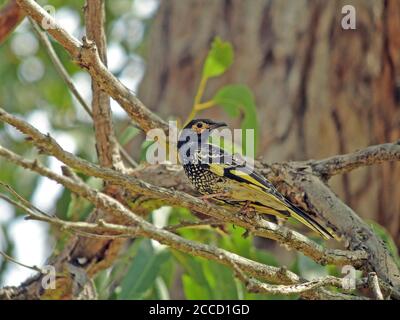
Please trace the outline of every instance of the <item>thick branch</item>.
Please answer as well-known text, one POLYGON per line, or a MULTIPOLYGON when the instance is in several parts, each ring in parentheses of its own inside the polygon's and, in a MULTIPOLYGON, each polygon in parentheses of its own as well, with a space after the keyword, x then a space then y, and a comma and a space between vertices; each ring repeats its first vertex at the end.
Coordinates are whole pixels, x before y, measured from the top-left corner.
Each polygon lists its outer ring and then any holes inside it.
POLYGON ((366 271, 373 271, 377 273, 379 278, 389 283, 398 289, 400 288, 400 272, 393 258, 388 251, 383 241, 373 231, 370 226, 361 219, 351 208, 341 201, 333 191, 317 176, 313 173, 311 168, 303 165, 305 163, 291 163, 287 164, 268 166, 266 163, 263 171, 264 175, 267 171, 274 171, 277 184, 283 184, 287 187, 298 194, 303 194, 303 203, 311 212, 318 212, 322 219, 346 240, 346 246, 353 250, 362 250, 368 253, 368 262, 366 266, 366 271))
MULTIPOLYGON (((105 167, 123 168, 116 139, 114 132, 111 114, 110 99, 107 93, 103 92, 98 84, 92 78, 92 112, 95 132, 96 148, 98 155, 100 164, 105 167)), ((100 60, 107 66, 107 57, 106 38, 104 28, 105 21, 104 0, 92 0, 87 2, 84 8, 86 29, 87 37, 95 43, 98 51, 100 60)))
POLYGON ((48 21, 48 25, 55 26, 46 31, 67 50, 74 62, 87 70, 99 87, 120 104, 120 105, 139 126, 146 132, 152 129, 158 128, 168 132, 168 127, 167 123, 147 109, 144 105, 135 95, 135 94, 122 84, 115 76, 110 73, 100 59, 97 48, 93 42, 84 37, 83 44, 67 32, 60 26, 56 22, 46 11, 33 0, 17 0, 18 5, 41 26, 41 21, 48 21))
MULTIPOLYGON (((394 260, 387 250, 385 245, 371 229, 352 209, 342 202, 326 184, 313 173, 311 168, 303 163, 292 162, 272 165, 266 164, 258 164, 258 169, 279 188, 279 190, 300 206, 306 208, 308 212, 316 214, 345 239, 346 246, 353 250, 362 250, 367 252, 369 257, 365 270, 370 271, 376 271, 379 277, 397 286, 399 285, 399 272, 394 260)), ((144 179, 152 184, 185 192, 191 192, 191 188, 181 168, 176 166, 157 165, 159 166, 150 166, 134 171, 134 175, 140 179, 144 179)))
MULTIPOLYGON (((265 265, 242 257, 222 249, 188 240, 165 230, 156 227, 140 217, 132 213, 116 200, 105 194, 95 190, 80 182, 67 177, 56 174, 42 166, 36 161, 28 161, 6 149, 0 147, 0 154, 8 160, 23 168, 31 170, 49 178, 61 184, 75 193, 85 198, 98 207, 106 211, 111 215, 128 217, 130 221, 135 225, 131 227, 113 224, 100 219, 97 223, 77 222, 64 221, 57 218, 46 215, 38 214, 27 208, 25 208, 29 215, 37 220, 45 221, 59 226, 65 229, 77 230, 102 235, 107 232, 113 235, 121 235, 135 237, 141 236, 150 238, 158 241, 173 248, 189 254, 209 259, 228 266, 236 266, 247 273, 264 280, 281 283, 296 284, 302 284, 298 286, 276 286, 274 290, 267 293, 276 293, 286 294, 301 293, 312 290, 325 285, 332 285, 342 289, 342 280, 336 277, 334 282, 330 276, 328 280, 315 280, 307 282, 288 270, 265 265)), ((324 294, 321 291, 317 294, 324 294)))

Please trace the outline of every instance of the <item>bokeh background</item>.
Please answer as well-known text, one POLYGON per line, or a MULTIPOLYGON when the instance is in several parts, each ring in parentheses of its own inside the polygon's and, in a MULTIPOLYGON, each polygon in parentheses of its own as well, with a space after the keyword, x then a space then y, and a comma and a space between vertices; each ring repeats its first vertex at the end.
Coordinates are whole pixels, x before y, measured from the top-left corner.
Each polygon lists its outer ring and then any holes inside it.
MULTIPOLYGON (((189 113, 200 81, 202 66, 213 39, 217 36, 233 44, 234 63, 227 73, 208 82, 205 98, 211 98, 218 89, 227 84, 244 84, 253 91, 260 133, 257 156, 272 162, 315 159, 353 151, 366 146, 400 139, 400 2, 396 0, 323 1, 319 0, 119 0, 106 2, 108 55, 108 67, 127 87, 136 92, 145 105, 166 119, 184 119, 189 113), (356 9, 356 30, 345 30, 341 27, 342 7, 349 4, 356 9)), ((97 161, 91 120, 60 78, 26 19, 0 47, 0 105, 7 110, 24 118, 44 132, 50 132, 64 148, 91 161, 97 161)), ((143 240, 134 242, 126 251, 118 264, 99 275, 96 282, 102 298, 266 298, 247 294, 226 268, 165 249, 153 241, 143 240), (140 270, 147 270, 140 283, 132 282, 141 274, 140 270)), ((395 256, 400 243, 400 166, 396 163, 386 163, 333 178, 330 183, 335 192, 361 216, 369 221, 389 244, 395 256)), ((28 265, 42 265, 51 253, 61 249, 68 236, 45 224, 23 220, 23 214, 0 199, 0 249, 28 265)), ((273 242, 241 237, 241 228, 230 228, 230 237, 212 230, 187 230, 182 233, 186 237, 214 244, 273 265, 285 264, 302 275, 341 274, 335 268, 319 266, 303 256, 278 247, 273 242)), ((71 220, 83 219, 91 209, 87 203, 74 201, 68 191, 50 181, 10 165, 0 159, 0 180, 8 183, 39 208, 71 220), (73 216, 71 202, 83 208, 79 216, 73 216)), ((121 108, 112 100, 113 117, 119 140, 137 162, 143 160, 143 136, 134 128, 121 108)), ((82 1, 37 1, 54 6, 57 22, 78 38, 84 35, 82 1)), ((90 77, 71 62, 61 47, 52 43, 81 94, 89 103, 91 94, 90 77)), ((36 154, 20 133, 0 123, 0 143, 30 158, 36 154)), ((7 262, 0 257, 0 285, 17 285, 33 272, 7 262)), ((190 218, 190 212, 162 207, 150 217, 156 224, 163 225, 190 218)), ((201 115, 226 121, 233 127, 240 127, 243 117, 231 117, 217 107, 206 111, 201 115)), ((58 160, 44 158, 51 169, 60 170, 58 160)), ((0 0, 0 6, 8 1, 0 0)))

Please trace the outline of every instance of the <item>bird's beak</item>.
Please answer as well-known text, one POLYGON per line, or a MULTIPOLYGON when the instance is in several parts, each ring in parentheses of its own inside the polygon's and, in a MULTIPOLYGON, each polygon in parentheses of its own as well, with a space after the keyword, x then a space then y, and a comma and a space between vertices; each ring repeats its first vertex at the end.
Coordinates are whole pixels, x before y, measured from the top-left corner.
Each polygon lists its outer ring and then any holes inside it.
POLYGON ((211 131, 212 130, 222 127, 227 127, 227 124, 223 122, 219 122, 212 124, 210 127, 211 131))

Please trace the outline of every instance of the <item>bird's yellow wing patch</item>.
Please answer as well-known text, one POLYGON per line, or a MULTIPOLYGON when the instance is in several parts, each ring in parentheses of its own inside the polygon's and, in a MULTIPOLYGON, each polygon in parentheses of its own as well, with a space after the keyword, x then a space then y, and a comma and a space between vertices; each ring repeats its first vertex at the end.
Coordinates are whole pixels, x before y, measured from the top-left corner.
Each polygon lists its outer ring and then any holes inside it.
POLYGON ((245 180, 252 185, 259 187, 264 190, 267 186, 258 181, 250 175, 248 173, 238 170, 233 169, 235 170, 230 170, 230 173, 239 177, 245 180))
POLYGON ((209 163, 210 171, 219 176, 223 177, 224 175, 224 170, 227 166, 223 164, 215 163, 209 163))

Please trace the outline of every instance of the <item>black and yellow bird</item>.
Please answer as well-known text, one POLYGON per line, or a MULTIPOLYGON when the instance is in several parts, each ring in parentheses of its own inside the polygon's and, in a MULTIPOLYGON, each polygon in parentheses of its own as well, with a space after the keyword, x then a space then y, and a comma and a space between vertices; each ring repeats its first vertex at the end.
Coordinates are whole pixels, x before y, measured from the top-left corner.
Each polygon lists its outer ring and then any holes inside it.
POLYGON ((241 208, 241 210, 249 210, 286 219, 292 217, 318 233, 327 240, 335 236, 308 214, 294 205, 281 194, 277 190, 268 180, 258 173, 244 161, 239 161, 235 156, 208 142, 211 131, 221 127, 226 127, 225 123, 217 122, 207 119, 197 119, 190 122, 184 127, 179 137, 178 146, 179 156, 185 172, 191 183, 205 198, 209 197, 219 202, 241 208))

